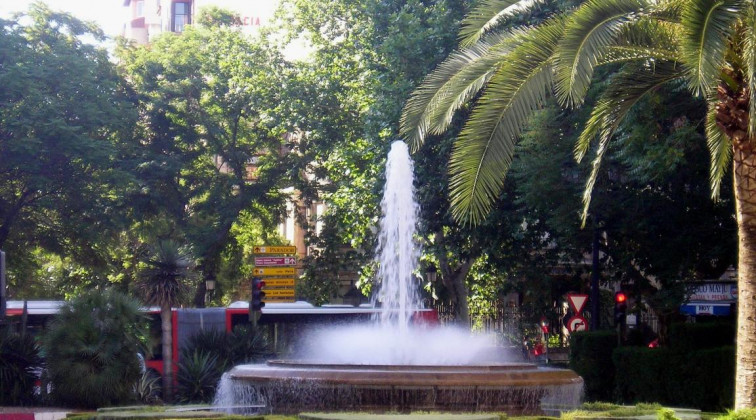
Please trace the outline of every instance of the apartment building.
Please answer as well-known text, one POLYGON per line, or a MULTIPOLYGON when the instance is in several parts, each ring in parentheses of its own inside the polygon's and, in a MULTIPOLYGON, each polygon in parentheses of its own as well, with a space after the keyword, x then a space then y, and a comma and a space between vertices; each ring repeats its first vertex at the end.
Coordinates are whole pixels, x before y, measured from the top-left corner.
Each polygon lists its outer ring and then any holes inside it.
POLYGON ((122 36, 142 44, 148 43, 161 33, 168 32, 180 33, 196 19, 198 11, 207 6, 215 6, 236 12, 239 17, 238 25, 246 32, 253 33, 263 26, 269 25, 272 21, 274 13, 279 4, 279 0, 123 0, 125 25, 122 36))

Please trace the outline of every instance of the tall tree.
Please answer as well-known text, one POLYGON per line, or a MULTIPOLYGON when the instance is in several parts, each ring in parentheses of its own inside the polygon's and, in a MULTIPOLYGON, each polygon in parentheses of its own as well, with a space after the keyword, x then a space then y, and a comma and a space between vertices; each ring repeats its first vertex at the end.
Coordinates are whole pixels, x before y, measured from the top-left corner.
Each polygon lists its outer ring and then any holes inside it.
POLYGON ((556 16, 539 25, 516 31, 495 31, 500 22, 531 3, 505 0, 485 2, 467 17, 461 33, 462 47, 431 73, 404 108, 402 132, 417 148, 428 134, 445 131, 455 111, 481 94, 455 146, 450 166, 454 214, 459 220, 477 224, 490 209, 513 158, 515 143, 529 115, 542 104, 552 90, 563 106, 581 106, 598 66, 609 64, 622 66, 613 76, 611 84, 598 100, 576 146, 575 156, 581 160, 597 138, 596 156, 584 193, 584 220, 588 215, 591 193, 599 174, 600 162, 623 119, 638 101, 668 82, 684 81, 692 93, 707 99, 707 137, 712 158, 711 173, 713 196, 718 196, 721 180, 732 161, 739 235, 739 286, 736 392, 735 408, 756 407, 756 319, 752 316, 756 308, 756 207, 751 199, 756 190, 756 151, 752 145, 756 140, 756 75, 756 1, 671 0, 655 2, 643 0, 590 0, 569 13, 556 16))
POLYGON ((145 266, 141 272, 136 287, 138 292, 148 304, 160 306, 161 328, 161 337, 163 361, 163 398, 171 403, 173 395, 173 370, 172 313, 172 308, 180 303, 188 287, 188 283, 192 262, 186 250, 175 241, 165 240, 157 243, 146 257, 144 262, 145 266))
POLYGON ((13 274, 21 262, 33 259, 32 253, 40 247, 101 269, 108 265, 108 258, 101 245, 117 235, 124 222, 121 211, 124 205, 120 195, 112 192, 129 190, 131 177, 120 165, 119 156, 128 137, 124 135, 136 117, 135 109, 130 101, 105 49, 86 43, 105 38, 100 29, 66 14, 53 12, 41 3, 34 3, 26 14, 16 16, 11 20, 0 20, 0 127, 0 248, 7 250, 13 274))
MULTIPOLYGON (((249 212, 273 226, 281 212, 285 195, 279 190, 300 174, 290 161, 285 134, 291 131, 278 122, 285 120, 279 113, 282 108, 281 95, 288 70, 279 52, 260 41, 246 38, 237 28, 218 25, 212 27, 193 26, 180 34, 164 34, 148 47, 123 46, 118 52, 124 74, 132 83, 138 97, 141 117, 138 130, 143 147, 136 158, 136 170, 142 190, 131 198, 147 218, 168 220, 161 235, 185 237, 192 245, 198 259, 198 269, 207 280, 215 280, 221 266, 224 250, 232 241, 231 229, 244 212, 249 212)), ((203 306, 205 301, 204 282, 199 282, 194 305, 203 306)))

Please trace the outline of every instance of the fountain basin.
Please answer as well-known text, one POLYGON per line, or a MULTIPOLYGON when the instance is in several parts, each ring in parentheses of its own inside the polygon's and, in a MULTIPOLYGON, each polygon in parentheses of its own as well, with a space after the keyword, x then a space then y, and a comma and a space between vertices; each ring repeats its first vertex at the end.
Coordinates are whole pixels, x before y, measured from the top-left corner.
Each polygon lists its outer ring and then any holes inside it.
POLYGON ((583 380, 571 370, 543 368, 530 364, 510 363, 479 365, 450 365, 438 366, 416 365, 354 365, 322 363, 309 361, 276 360, 263 364, 235 366, 227 376, 239 393, 247 395, 246 404, 265 404, 274 413, 293 413, 316 410, 343 411, 405 412, 427 410, 463 412, 480 411, 504 411, 511 414, 542 414, 544 403, 571 406, 579 404, 582 392, 583 380))

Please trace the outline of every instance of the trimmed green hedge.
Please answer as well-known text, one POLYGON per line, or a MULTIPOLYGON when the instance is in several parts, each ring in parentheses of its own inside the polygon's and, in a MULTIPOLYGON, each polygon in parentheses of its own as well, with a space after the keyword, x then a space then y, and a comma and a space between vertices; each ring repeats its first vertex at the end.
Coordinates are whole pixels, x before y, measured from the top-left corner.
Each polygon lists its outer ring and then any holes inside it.
POLYGON ((651 349, 639 347, 623 347, 615 350, 612 357, 616 370, 615 380, 617 397, 622 401, 627 403, 651 401, 673 406, 693 407, 707 411, 721 411, 733 405, 734 391, 735 351, 732 346, 709 349, 688 351, 683 352, 676 349, 651 349))
POLYGON ((736 331, 736 326, 734 322, 718 322, 681 323, 671 324, 669 331, 669 347, 677 351, 682 352, 730 346, 735 345, 736 331))
POLYGON ((613 401, 614 379, 615 370, 612 361, 612 352, 617 346, 617 333, 612 331, 597 331, 595 332, 577 332, 570 335, 570 368, 576 372, 583 378, 585 383, 585 401, 613 401))

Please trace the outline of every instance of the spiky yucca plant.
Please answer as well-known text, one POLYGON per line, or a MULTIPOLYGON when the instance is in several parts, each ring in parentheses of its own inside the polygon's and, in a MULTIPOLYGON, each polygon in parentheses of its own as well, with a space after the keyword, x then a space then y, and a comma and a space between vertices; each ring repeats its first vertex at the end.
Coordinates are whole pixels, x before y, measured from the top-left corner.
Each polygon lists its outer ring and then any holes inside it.
POLYGON ((460 47, 421 84, 406 104, 401 121, 401 132, 416 150, 429 134, 438 134, 448 129, 457 110, 474 100, 473 110, 456 142, 449 166, 453 216, 462 223, 478 223, 486 216, 502 188, 503 180, 512 160, 518 135, 533 111, 542 105, 548 95, 555 95, 564 107, 581 106, 597 67, 610 64, 619 68, 595 106, 575 148, 576 159, 581 160, 595 143, 596 156, 585 189, 583 219, 587 218, 592 190, 609 143, 630 109, 650 92, 667 83, 686 83, 692 94, 702 96, 710 103, 706 128, 712 161, 711 170, 712 195, 716 198, 724 174, 732 162, 739 229, 738 328, 735 408, 756 407, 756 218, 756 66, 756 0, 587 0, 578 7, 533 26, 503 30, 500 25, 512 14, 532 6, 537 0, 484 0, 463 22, 460 47))
POLYGON ((144 262, 145 267, 140 273, 136 285, 138 292, 148 304, 160 306, 162 351, 163 359, 163 372, 162 387, 164 401, 172 402, 173 386, 172 328, 172 307, 178 304, 183 297, 188 287, 187 280, 190 276, 190 269, 192 262, 189 251, 174 240, 164 240, 157 243, 150 251, 144 262))

